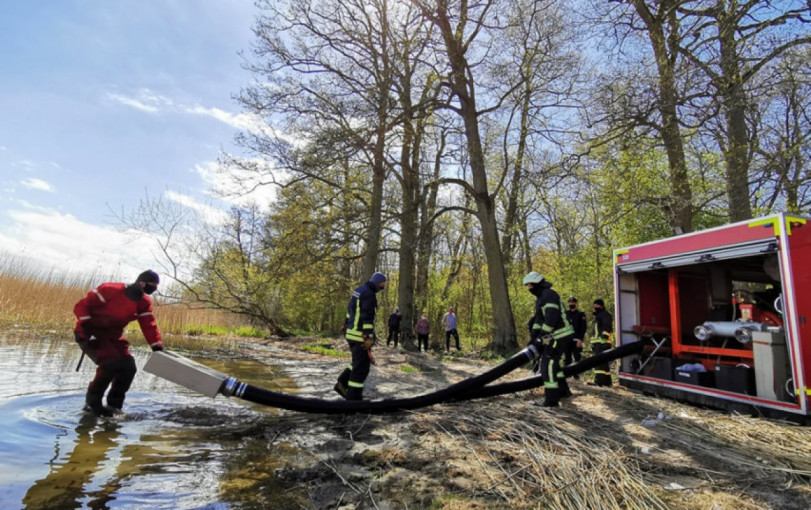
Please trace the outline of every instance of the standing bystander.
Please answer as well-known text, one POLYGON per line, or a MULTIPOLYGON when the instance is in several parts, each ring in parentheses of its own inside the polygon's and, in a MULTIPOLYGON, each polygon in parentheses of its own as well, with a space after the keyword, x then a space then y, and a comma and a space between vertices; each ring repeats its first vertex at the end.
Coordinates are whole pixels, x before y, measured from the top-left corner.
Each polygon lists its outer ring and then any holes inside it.
POLYGON ((421 350, 423 345, 427 353, 429 344, 428 342, 429 338, 430 326, 426 313, 422 313, 421 318, 417 322, 415 328, 418 338, 418 353, 421 350))
POLYGON ((446 351, 450 351, 450 339, 452 335, 455 339, 455 343, 457 351, 461 351, 460 345, 460 341, 457 329, 457 318, 452 307, 449 307, 447 313, 442 316, 442 324, 445 328, 446 351))

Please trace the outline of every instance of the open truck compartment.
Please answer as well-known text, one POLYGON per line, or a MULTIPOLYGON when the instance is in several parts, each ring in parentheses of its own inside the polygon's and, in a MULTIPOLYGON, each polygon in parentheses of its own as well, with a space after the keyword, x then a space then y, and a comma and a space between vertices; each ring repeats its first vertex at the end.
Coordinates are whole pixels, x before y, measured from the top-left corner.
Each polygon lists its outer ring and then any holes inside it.
POLYGON ((646 339, 646 349, 640 354, 622 359, 619 371, 620 383, 628 387, 695 403, 774 416, 800 417, 804 422, 809 414, 808 374, 803 367, 811 367, 811 336, 807 322, 811 315, 811 226, 805 217, 780 214, 615 250, 615 331, 620 345, 646 339))

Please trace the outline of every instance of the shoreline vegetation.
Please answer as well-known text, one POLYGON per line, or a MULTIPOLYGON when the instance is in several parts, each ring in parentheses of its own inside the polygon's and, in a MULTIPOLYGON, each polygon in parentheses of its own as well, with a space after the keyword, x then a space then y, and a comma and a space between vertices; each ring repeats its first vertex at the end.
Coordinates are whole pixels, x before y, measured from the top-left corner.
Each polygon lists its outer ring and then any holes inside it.
MULTIPOLYGON (((71 339, 75 321, 73 306, 92 289, 105 282, 128 281, 116 276, 93 274, 83 276, 76 274, 59 274, 52 270, 36 268, 20 259, 0 253, 0 329, 24 331, 29 334, 48 333, 60 338, 71 339)), ((210 309, 190 303, 167 303, 159 291, 152 298, 156 321, 165 345, 170 349, 190 351, 236 351, 236 342, 271 338, 267 327, 253 325, 247 317, 221 310, 210 309)), ((468 335, 461 339, 462 351, 442 351, 444 338, 431 338, 431 348, 443 357, 453 358, 459 356, 480 358, 492 362, 499 362, 504 358, 486 350, 486 340, 480 337, 468 335)), ((348 357, 347 353, 326 348, 318 344, 328 333, 316 333, 291 329, 290 335, 309 338, 313 341, 303 349, 329 356, 348 357)), ((131 322, 124 332, 133 348, 143 348, 145 343, 137 322, 131 322)), ((382 333, 379 342, 383 340, 382 333)))
MULTIPOLYGON (((93 288, 104 282, 123 281, 119 278, 94 275, 83 277, 38 271, 18 261, 6 259, 0 266, 0 329, 22 329, 30 333, 50 332, 61 338, 71 339, 75 321, 73 306, 93 288)), ((183 303, 166 304, 159 295, 153 297, 153 307, 159 329, 168 348, 187 350, 233 350, 238 338, 267 338, 267 330, 251 325, 245 317, 217 310, 199 308, 183 303)), ((132 322, 124 332, 134 348, 139 348, 143 337, 136 322, 132 322)))

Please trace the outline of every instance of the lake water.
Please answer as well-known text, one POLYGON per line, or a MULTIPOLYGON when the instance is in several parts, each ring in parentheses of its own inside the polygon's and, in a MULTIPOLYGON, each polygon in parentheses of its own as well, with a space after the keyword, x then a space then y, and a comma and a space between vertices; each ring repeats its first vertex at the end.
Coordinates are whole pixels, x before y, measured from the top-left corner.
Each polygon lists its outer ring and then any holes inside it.
MULTIPOLYGON (((81 412, 87 383, 91 380, 96 366, 86 358, 79 372, 75 369, 81 353, 72 341, 61 339, 23 340, 0 336, 0 509, 70 509, 74 508, 179 509, 252 508, 258 493, 249 489, 260 480, 263 487, 274 486, 273 474, 258 468, 248 474, 239 459, 268 447, 261 433, 279 415, 275 410, 220 396, 210 399, 141 370, 150 353, 143 351, 133 352, 139 369, 124 406, 125 415, 98 419, 81 412)), ((261 387, 276 390, 274 369, 252 360, 230 361, 195 359, 209 367, 261 387)))

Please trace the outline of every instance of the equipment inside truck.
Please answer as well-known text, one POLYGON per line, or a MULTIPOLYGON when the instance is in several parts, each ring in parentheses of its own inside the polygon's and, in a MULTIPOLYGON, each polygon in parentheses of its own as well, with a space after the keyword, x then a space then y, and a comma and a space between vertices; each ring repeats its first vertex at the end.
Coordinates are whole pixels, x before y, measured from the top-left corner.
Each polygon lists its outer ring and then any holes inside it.
POLYGON ((736 257, 721 258, 709 251, 703 255, 648 263, 646 269, 632 267, 619 270, 618 279, 619 324, 623 338, 650 339, 649 346, 641 355, 623 360, 620 372, 686 385, 699 386, 776 401, 795 402, 796 398, 791 374, 782 313, 782 286, 776 244, 772 243, 765 250, 736 257))

